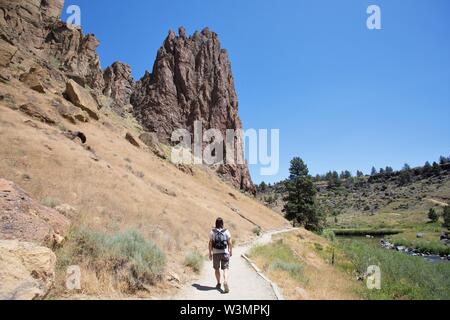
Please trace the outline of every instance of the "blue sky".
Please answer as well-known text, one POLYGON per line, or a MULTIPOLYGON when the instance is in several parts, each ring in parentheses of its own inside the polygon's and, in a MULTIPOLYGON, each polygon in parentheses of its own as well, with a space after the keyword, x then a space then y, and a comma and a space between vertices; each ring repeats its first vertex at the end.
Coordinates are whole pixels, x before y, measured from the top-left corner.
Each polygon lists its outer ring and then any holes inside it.
POLYGON ((86 33, 94 33, 102 43, 98 51, 104 68, 116 60, 131 64, 135 78, 140 78, 146 69, 151 70, 157 51, 170 29, 177 30, 182 24, 190 34, 207 26, 219 34, 222 46, 228 50, 232 64, 240 105, 240 112, 245 128, 280 128, 280 173, 276 176, 261 178, 258 165, 250 167, 254 182, 275 182, 287 177, 290 159, 295 156, 302 156, 313 174, 334 170, 369 171, 372 166, 401 168, 405 161, 414 166, 450 153, 450 0, 295 0, 267 1, 255 0, 199 1, 95 0, 66 0, 66 6, 77 3, 82 9, 82 27, 86 33), (366 9, 371 4, 379 5, 382 12, 382 30, 367 30, 366 25, 366 9))

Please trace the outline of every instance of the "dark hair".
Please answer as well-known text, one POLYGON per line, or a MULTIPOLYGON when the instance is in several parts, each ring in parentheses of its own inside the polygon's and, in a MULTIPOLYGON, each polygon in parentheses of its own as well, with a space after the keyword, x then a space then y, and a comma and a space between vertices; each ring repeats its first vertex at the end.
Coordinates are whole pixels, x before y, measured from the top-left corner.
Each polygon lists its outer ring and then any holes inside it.
POLYGON ((218 218, 216 221, 216 228, 219 229, 223 229, 224 225, 224 222, 222 218, 218 218))

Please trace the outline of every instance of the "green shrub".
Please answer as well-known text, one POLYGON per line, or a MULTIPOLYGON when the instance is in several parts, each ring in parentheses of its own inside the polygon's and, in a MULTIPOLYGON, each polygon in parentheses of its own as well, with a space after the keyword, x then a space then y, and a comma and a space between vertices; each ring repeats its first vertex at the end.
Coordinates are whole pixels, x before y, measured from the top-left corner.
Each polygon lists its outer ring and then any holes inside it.
POLYGON ((256 227, 252 230, 255 235, 260 236, 262 233, 262 231, 260 227, 256 227))
POLYGON ((68 245, 57 255, 61 258, 59 264, 65 265, 72 264, 86 264, 98 274, 108 272, 112 274, 117 281, 124 282, 128 285, 128 290, 132 292, 137 290, 144 289, 146 285, 151 285, 161 280, 166 261, 165 255, 152 241, 144 239, 137 231, 132 230, 124 233, 111 236, 85 228, 81 228, 71 232, 68 245))
POLYGON ((42 205, 46 206, 47 207, 54 208, 60 205, 59 199, 58 201, 57 199, 50 197, 46 197, 41 201, 42 205))
POLYGON ((204 258, 200 253, 196 252, 190 252, 186 257, 184 262, 185 266, 192 268, 192 270, 198 273, 200 272, 204 262, 204 258))
POLYGON ((258 246, 253 247, 250 251, 249 256, 252 258, 262 258, 267 268, 273 270, 282 270, 288 272, 290 276, 294 279, 303 283, 307 282, 307 280, 303 274, 303 267, 299 262, 299 258, 295 254, 293 250, 287 245, 280 241, 268 245, 258 246))
POLYGON ((270 265, 270 269, 275 270, 280 270, 288 272, 292 278, 294 278, 298 280, 302 280, 303 278, 303 267, 301 264, 294 262, 287 262, 278 260, 274 262, 270 265))
POLYGON ((444 208, 443 215, 444 222, 443 226, 449 229, 450 229, 450 205, 444 208))
POLYGON ((327 229, 322 232, 322 236, 329 240, 329 241, 334 242, 336 238, 336 236, 333 230, 331 230, 327 229))
POLYGON ((429 220, 434 223, 438 221, 439 220, 439 216, 434 208, 430 208, 428 215, 429 220))

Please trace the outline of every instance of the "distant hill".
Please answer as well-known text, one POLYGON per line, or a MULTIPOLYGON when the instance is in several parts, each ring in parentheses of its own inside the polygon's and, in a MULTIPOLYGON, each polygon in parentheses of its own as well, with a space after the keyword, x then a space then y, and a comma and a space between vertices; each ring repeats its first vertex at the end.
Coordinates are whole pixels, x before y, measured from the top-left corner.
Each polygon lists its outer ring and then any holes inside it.
MULTIPOLYGON (((357 215, 362 219, 369 216, 374 216, 380 213, 404 213, 419 214, 426 218, 426 212, 432 207, 441 207, 450 202, 450 163, 436 164, 432 166, 427 166, 392 172, 358 177, 328 181, 316 181, 317 192, 317 203, 320 209, 327 213, 329 225, 347 227, 352 227, 358 219, 347 219, 341 218, 350 215, 357 215)), ((284 189, 283 181, 272 185, 259 185, 257 198, 266 205, 282 214, 284 189)))

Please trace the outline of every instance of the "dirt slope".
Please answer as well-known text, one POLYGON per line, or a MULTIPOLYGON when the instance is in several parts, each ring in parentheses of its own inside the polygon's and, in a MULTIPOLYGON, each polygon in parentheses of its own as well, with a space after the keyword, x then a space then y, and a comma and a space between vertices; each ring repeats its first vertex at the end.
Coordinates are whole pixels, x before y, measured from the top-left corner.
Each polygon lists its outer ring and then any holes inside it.
POLYGON ((193 175, 182 172, 167 160, 162 160, 150 152, 134 146, 125 139, 127 131, 138 137, 140 129, 132 119, 123 119, 104 107, 100 112, 100 120, 74 125, 59 116, 52 106, 57 95, 37 93, 14 79, 9 83, 0 83, 0 93, 8 98, 0 100, 0 176, 16 183, 35 199, 68 204, 77 209, 84 224, 109 233, 113 233, 129 229, 137 229, 146 237, 154 240, 169 256, 168 268, 173 268, 179 272, 186 252, 192 250, 204 251, 207 234, 217 216, 222 216, 238 242, 248 240, 254 236, 253 231, 258 225, 264 230, 286 227, 287 222, 277 214, 223 182, 207 169, 198 167, 193 168, 193 175), (30 101, 42 112, 56 121, 55 125, 46 124, 15 109, 30 101), (86 146, 78 141, 69 139, 62 133, 68 129, 83 132, 87 138, 86 146))

